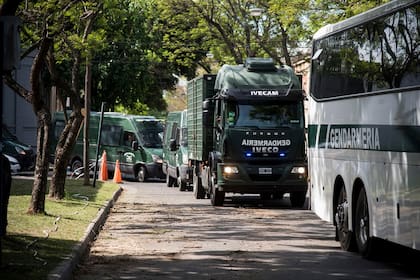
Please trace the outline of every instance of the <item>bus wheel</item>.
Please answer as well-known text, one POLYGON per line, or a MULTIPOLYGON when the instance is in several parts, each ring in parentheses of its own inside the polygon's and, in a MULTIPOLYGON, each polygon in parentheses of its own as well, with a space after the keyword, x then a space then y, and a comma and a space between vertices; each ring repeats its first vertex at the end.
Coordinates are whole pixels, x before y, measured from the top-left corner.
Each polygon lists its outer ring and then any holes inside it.
POLYGON ((355 211, 355 237, 357 245, 359 252, 362 256, 369 258, 373 256, 373 240, 370 236, 369 225, 370 227, 369 220, 369 212, 365 189, 362 188, 357 199, 355 211))
POLYGON ((343 184, 339 193, 336 210, 334 215, 335 217, 336 233, 342 249, 348 251, 355 251, 355 245, 353 233, 349 229, 349 206, 346 191, 343 184))
POLYGON ((306 192, 298 191, 300 192, 291 192, 290 194, 290 198, 291 204, 293 208, 302 208, 304 205, 306 201, 306 192))
POLYGON ((137 176, 137 180, 140 182, 145 182, 146 178, 146 170, 144 166, 141 166, 139 169, 137 176))
POLYGON ((217 188, 217 186, 214 182, 215 180, 212 176, 210 183, 211 191, 210 195, 211 203, 214 206, 222 206, 225 198, 225 192, 221 191, 220 192, 217 188))

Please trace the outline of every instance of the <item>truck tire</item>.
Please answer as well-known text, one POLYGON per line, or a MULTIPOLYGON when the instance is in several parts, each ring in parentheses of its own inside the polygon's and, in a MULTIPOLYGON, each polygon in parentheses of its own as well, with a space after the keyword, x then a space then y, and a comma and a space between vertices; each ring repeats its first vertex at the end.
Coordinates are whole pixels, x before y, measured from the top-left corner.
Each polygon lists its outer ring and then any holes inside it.
POLYGON ((204 199, 205 197, 205 191, 202 185, 201 178, 195 174, 195 172, 194 171, 193 178, 193 193, 195 198, 198 199, 204 199))
POLYGON ((214 206, 222 206, 225 198, 225 192, 221 191, 218 190, 217 186, 214 182, 215 179, 212 177, 210 182, 211 186, 211 195, 210 193, 211 204, 214 206))
POLYGON ((304 205, 306 201, 306 192, 298 191, 300 192, 291 192, 290 194, 290 198, 291 204, 293 208, 302 208, 304 205))

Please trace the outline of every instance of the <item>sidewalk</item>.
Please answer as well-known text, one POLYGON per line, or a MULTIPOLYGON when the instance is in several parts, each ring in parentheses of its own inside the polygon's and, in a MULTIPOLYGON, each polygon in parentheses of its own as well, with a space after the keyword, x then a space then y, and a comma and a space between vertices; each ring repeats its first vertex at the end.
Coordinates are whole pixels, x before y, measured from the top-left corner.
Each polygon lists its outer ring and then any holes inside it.
POLYGON ((73 248, 72 253, 68 256, 48 275, 48 279, 53 280, 68 280, 73 279, 73 272, 83 257, 87 252, 89 250, 89 246, 96 236, 105 222, 108 214, 111 209, 123 190, 120 186, 118 191, 115 192, 112 198, 108 201, 106 205, 99 210, 97 216, 89 225, 84 235, 78 244, 73 248))

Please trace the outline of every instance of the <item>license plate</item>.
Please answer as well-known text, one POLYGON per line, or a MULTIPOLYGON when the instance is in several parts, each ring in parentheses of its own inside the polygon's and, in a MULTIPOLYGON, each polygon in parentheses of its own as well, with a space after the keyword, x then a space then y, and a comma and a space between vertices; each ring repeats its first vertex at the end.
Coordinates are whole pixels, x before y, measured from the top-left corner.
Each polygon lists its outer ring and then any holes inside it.
POLYGON ((271 175, 272 173, 272 168, 259 168, 259 174, 262 175, 271 175))

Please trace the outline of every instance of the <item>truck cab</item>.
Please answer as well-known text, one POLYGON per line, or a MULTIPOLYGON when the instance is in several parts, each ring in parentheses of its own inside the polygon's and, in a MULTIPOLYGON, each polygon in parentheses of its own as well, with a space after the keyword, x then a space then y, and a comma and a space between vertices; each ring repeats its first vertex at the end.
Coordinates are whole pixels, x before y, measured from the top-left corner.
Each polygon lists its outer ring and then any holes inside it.
POLYGON ((293 72, 291 68, 286 66, 276 67, 271 60, 254 58, 249 60, 243 65, 226 65, 221 68, 216 77, 214 88, 214 95, 205 99, 202 106, 203 114, 203 125, 205 129, 211 131, 212 138, 209 142, 208 157, 194 164, 199 166, 198 173, 200 186, 211 199, 212 205, 222 205, 225 197, 225 193, 247 193, 260 194, 261 198, 265 199, 282 197, 286 193, 290 193, 291 206, 300 207, 305 203, 307 188, 307 169, 305 145, 303 94, 298 77, 293 72))

